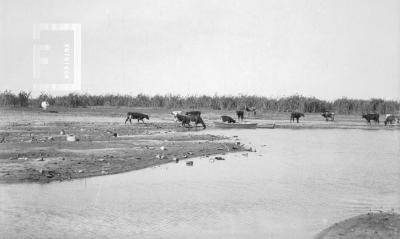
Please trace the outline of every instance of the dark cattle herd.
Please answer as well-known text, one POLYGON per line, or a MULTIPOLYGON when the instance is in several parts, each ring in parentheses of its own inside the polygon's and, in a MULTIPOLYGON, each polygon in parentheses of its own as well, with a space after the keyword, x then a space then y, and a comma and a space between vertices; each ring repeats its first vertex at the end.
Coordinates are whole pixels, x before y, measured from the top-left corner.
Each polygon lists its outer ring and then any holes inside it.
MULTIPOLYGON (((199 123, 203 126, 203 130, 207 127, 201 116, 201 111, 195 111, 189 111, 184 113, 183 111, 174 111, 170 113, 174 117, 175 121, 181 123, 182 127, 186 127, 190 128, 193 122, 196 128, 199 123)), ((230 124, 237 124, 239 120, 239 122, 244 120, 244 116, 245 112, 250 112, 256 115, 256 107, 246 107, 245 110, 239 110, 235 111, 238 121, 230 116, 225 115, 221 116, 222 122, 230 124)), ((144 119, 150 120, 150 117, 146 114, 135 112, 128 112, 125 124, 128 122, 132 123, 132 119, 136 119, 138 123, 141 121, 145 123, 144 119)), ((379 124, 380 120, 380 115, 377 113, 368 113, 366 114, 362 114, 362 119, 366 120, 368 124, 371 124, 371 120, 375 122, 375 124, 379 124)), ((385 125, 400 124, 400 116, 392 114, 386 114, 384 122, 385 125)), ((294 122, 296 121, 298 124, 301 117, 305 117, 304 113, 296 111, 290 112, 290 122, 294 122)), ((326 111, 320 114, 327 121, 335 121, 335 112, 326 111)))

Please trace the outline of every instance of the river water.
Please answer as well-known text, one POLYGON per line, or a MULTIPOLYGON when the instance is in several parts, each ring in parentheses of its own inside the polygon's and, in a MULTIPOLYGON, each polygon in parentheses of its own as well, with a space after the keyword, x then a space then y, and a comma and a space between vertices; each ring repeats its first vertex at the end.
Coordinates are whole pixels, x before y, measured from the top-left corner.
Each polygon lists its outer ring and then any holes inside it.
POLYGON ((258 152, 223 155, 226 160, 212 162, 206 157, 194 159, 194 167, 189 167, 182 162, 122 174, 46 184, 22 184, 0 185, 0 238, 213 238, 311 238, 321 230, 340 220, 372 210, 400 211, 400 131, 382 130, 278 130, 259 129, 254 130, 207 130, 208 133, 238 137, 242 143, 255 148, 258 152))

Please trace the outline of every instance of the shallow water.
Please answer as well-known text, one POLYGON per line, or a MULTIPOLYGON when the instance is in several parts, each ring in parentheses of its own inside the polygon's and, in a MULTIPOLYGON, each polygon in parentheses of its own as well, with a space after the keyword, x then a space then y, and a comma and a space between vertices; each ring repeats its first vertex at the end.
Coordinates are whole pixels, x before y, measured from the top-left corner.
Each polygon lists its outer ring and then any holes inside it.
POLYGON ((400 213, 400 135, 399 131, 341 130, 278 130, 259 129, 255 130, 206 130, 207 133, 239 136, 240 142, 257 149, 256 153, 224 155, 225 161, 210 162, 207 157, 195 159, 193 167, 189 167, 183 162, 121 174, 44 185, 30 184, 0 185, 0 236, 6 238, 190 238, 309 238, 339 220, 373 210, 394 210, 400 213))

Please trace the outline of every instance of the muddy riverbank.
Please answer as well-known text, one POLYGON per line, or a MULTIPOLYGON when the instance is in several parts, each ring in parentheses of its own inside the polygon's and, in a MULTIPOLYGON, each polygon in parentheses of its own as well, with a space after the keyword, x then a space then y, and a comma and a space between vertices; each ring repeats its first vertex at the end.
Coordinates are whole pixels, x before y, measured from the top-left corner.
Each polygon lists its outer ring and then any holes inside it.
POLYGON ((315 239, 342 238, 344 239, 361 238, 369 239, 376 238, 395 239, 400 238, 400 214, 390 213, 372 213, 356 216, 334 224, 334 225, 324 230, 315 237, 315 239))
MULTIPOLYGON (((49 182, 119 173, 158 165, 173 161, 202 156, 206 157, 211 155, 246 150, 246 146, 236 144, 241 139, 233 138, 227 140, 223 137, 207 134, 207 129, 214 128, 213 121, 220 121, 220 115, 229 115, 235 118, 234 112, 226 111, 203 111, 202 116, 207 126, 206 130, 199 128, 184 128, 175 122, 169 112, 173 110, 148 108, 108 107, 93 107, 89 108, 53 108, 46 111, 36 108, 0 108, 0 182, 14 183, 19 182, 49 182), (133 111, 142 112, 150 115, 150 120, 145 123, 124 124, 127 111, 133 111), (67 142, 67 135, 73 135, 77 141, 67 142)), ((275 124, 275 128, 294 129, 329 129, 333 128, 348 129, 383 129, 387 130, 400 129, 399 125, 387 126, 381 125, 369 125, 357 115, 337 115, 335 122, 327 122, 318 114, 307 114, 305 118, 301 118, 300 123, 289 123, 288 113, 274 113, 268 112, 255 115, 246 115, 245 120, 249 122, 257 122, 261 128, 263 124, 275 124)))
POLYGON ((244 145, 238 145, 237 140, 211 135, 199 128, 193 128, 189 129, 180 127, 170 119, 154 119, 146 124, 140 123, 124 124, 124 119, 118 115, 108 114, 100 114, 94 110, 87 109, 83 111, 78 110, 71 112, 48 113, 37 111, 27 111, 3 110, 1 115, 0 138, 0 183, 38 182, 43 183, 119 173, 135 170, 181 160, 185 160, 195 157, 208 157, 212 155, 245 150, 244 145), (73 135, 72 142, 67 141, 67 135, 73 135))

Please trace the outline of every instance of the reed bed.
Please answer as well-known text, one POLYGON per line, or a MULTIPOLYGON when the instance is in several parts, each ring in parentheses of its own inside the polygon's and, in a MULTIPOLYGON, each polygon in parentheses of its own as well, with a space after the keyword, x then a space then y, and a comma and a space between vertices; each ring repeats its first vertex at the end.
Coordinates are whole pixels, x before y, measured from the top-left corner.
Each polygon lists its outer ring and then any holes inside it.
POLYGON ((52 106, 71 107, 110 106, 145 107, 177 109, 201 109, 224 110, 233 110, 244 109, 246 106, 251 107, 256 107, 258 111, 265 111, 284 112, 297 111, 309 113, 314 113, 328 111, 333 111, 339 114, 351 114, 367 112, 377 112, 381 114, 392 113, 398 113, 400 109, 400 101, 379 99, 374 98, 369 100, 342 98, 331 101, 322 100, 314 97, 307 97, 300 95, 294 95, 286 97, 275 98, 249 95, 225 96, 192 95, 184 96, 170 94, 149 96, 144 94, 132 95, 123 95, 113 94, 99 95, 71 93, 67 95, 57 96, 53 96, 49 94, 43 93, 36 97, 32 97, 30 92, 22 91, 15 93, 7 90, 0 93, 0 106, 7 107, 39 107, 42 101, 48 101, 52 106))

